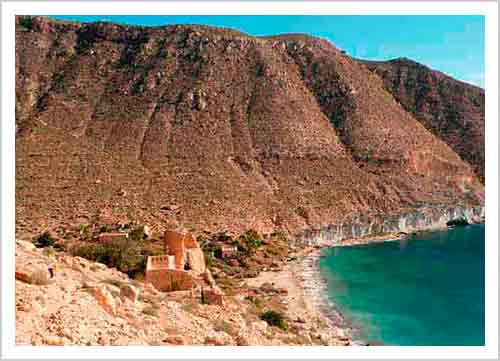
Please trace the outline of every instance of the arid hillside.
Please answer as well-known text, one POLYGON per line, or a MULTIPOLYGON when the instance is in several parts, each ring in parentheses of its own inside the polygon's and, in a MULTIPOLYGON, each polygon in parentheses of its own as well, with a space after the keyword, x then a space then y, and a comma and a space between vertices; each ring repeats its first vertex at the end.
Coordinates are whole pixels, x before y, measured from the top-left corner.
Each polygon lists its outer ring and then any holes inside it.
MULTIPOLYGON (((454 143, 404 109, 387 89, 387 84, 363 65, 324 40, 303 35, 256 38, 231 30, 198 26, 136 27, 105 23, 82 24, 61 22, 48 19, 18 17, 16 32, 16 172, 16 225, 18 233, 36 233, 43 229, 98 221, 102 223, 131 219, 159 230, 178 224, 194 230, 242 230, 253 228, 266 233, 280 228, 293 234, 306 229, 325 226, 357 214, 393 213, 423 205, 482 204, 484 188, 469 163, 462 160, 454 143)), ((437 99, 440 107, 460 110, 462 95, 437 99)), ((471 140, 461 144, 472 152, 480 145, 471 140)), ((468 130, 457 122, 457 132, 468 130)))
POLYGON ((366 66, 383 79, 385 87, 396 99, 400 104, 427 128, 431 132, 444 141, 467 162, 472 166, 477 175, 484 184, 485 160, 484 136, 485 132, 485 94, 483 89, 454 79, 442 73, 431 69, 423 65, 405 58, 400 58, 383 62, 369 61, 362 61, 366 66))

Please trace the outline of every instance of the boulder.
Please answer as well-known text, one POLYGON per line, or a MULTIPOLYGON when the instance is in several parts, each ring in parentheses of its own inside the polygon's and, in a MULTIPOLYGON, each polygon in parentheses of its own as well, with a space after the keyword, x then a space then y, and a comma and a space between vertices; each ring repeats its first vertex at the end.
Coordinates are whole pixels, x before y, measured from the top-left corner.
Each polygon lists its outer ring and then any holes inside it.
POLYGON ((162 206, 161 205, 160 210, 172 211, 175 211, 179 209, 180 207, 179 205, 173 204, 167 204, 162 206))
POLYGON ((124 299, 128 299, 132 301, 135 304, 138 298, 138 294, 139 294, 138 290, 133 286, 129 284, 125 284, 120 287, 120 298, 124 299))
POLYGON ((105 271, 109 268, 106 265, 98 262, 94 262, 96 263, 93 263, 91 267, 92 267, 93 270, 104 271, 105 271))
POLYGON ((252 329, 263 334, 267 332, 268 328, 268 326, 267 322, 263 321, 254 321, 256 322, 252 322, 250 326, 251 326, 252 329))
POLYGON ((31 339, 31 345, 35 346, 39 346, 43 345, 43 341, 41 337, 38 335, 33 335, 31 339))
POLYGON ((23 269, 16 269, 15 273, 15 277, 16 279, 26 283, 32 283, 32 281, 31 272, 27 270, 23 269))
POLYGON ((16 240, 16 244, 23 248, 24 249, 30 251, 34 251, 36 248, 34 244, 30 242, 21 240, 16 240))
POLYGON ((97 301, 99 305, 101 305, 105 311, 112 315, 115 315, 116 311, 116 306, 115 301, 111 294, 105 287, 106 286, 99 286, 91 288, 91 293, 97 301))
POLYGON ((185 343, 185 342, 184 338, 180 335, 167 335, 162 341, 162 342, 174 345, 184 345, 185 343))

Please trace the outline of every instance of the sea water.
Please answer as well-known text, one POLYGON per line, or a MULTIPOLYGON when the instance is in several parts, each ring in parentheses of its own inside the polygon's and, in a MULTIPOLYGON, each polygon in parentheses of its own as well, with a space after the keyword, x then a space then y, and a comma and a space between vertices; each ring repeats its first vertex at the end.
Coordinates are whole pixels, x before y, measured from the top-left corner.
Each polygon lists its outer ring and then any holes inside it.
POLYGON ((352 246, 330 248, 323 251, 319 263, 320 273, 326 280, 329 300, 336 305, 346 320, 354 329, 355 337, 371 344, 396 345, 485 345, 485 316, 484 309, 485 293, 484 270, 485 225, 470 225, 445 231, 421 233, 403 240, 352 246))

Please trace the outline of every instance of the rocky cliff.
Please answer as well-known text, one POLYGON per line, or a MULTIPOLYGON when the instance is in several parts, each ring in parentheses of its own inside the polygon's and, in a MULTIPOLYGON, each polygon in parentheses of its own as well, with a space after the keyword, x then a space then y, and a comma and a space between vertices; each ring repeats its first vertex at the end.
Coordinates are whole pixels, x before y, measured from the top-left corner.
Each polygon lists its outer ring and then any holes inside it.
MULTIPOLYGON (((451 142, 433 131, 395 99, 381 78, 325 40, 303 35, 289 35, 260 38, 230 30, 199 26, 134 27, 107 23, 82 24, 61 22, 39 17, 18 17, 16 31, 16 227, 18 233, 92 222, 104 223, 132 219, 160 230, 174 223, 198 230, 244 230, 252 227, 264 232, 283 228, 294 234, 309 229, 321 229, 354 215, 401 214, 421 206, 481 206, 485 188, 478 180, 471 165, 463 160, 451 142)), ((451 97, 445 106, 459 109, 458 98, 451 97)), ((469 129, 457 121, 457 133, 469 129)), ((462 145, 475 151, 471 141, 462 145)))
POLYGON ((328 246, 339 244, 343 241, 373 236, 407 234, 420 231, 445 229, 451 224, 455 222, 461 222, 471 224, 484 222, 485 210, 483 206, 473 207, 452 206, 450 207, 424 207, 403 213, 378 215, 371 217, 362 214, 354 216, 347 220, 318 229, 311 229, 301 233, 295 240, 298 244, 302 244, 328 246))

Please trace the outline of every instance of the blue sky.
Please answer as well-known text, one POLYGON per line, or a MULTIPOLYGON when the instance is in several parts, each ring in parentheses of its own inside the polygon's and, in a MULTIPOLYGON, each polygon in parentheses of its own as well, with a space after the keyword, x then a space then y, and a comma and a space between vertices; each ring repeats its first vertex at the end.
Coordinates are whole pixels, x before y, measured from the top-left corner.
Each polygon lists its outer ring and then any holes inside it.
POLYGON ((295 32, 306 33, 327 38, 335 45, 355 57, 376 60, 384 60, 400 57, 407 57, 441 71, 461 80, 484 87, 484 16, 478 16, 112 16, 108 15, 98 16, 52 16, 55 18, 88 22, 102 20, 130 24, 152 26, 172 24, 202 24, 234 28, 252 35, 268 35, 295 32))

